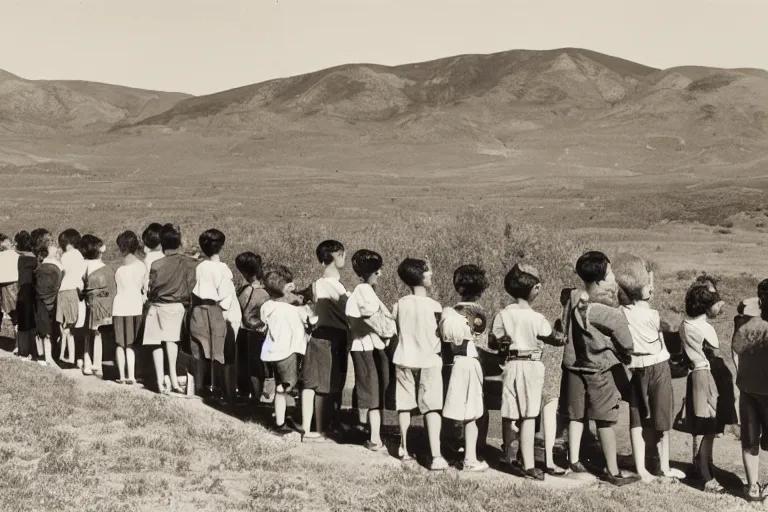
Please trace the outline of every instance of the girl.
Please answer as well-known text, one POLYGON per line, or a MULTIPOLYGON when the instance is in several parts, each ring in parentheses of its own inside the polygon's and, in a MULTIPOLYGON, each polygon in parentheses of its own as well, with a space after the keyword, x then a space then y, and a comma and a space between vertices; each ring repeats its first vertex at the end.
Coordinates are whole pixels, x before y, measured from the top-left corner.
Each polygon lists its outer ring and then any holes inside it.
POLYGON ((25 360, 32 360, 31 354, 35 328, 35 320, 34 313, 35 301, 34 276, 38 261, 33 252, 32 239, 30 234, 26 231, 21 231, 15 235, 15 241, 16 249, 19 254, 18 265, 18 293, 16 305, 17 319, 17 334, 18 356, 25 360))
POLYGON ((115 276, 114 271, 103 263, 102 258, 106 248, 102 240, 93 235, 84 235, 81 241, 81 250, 86 263, 85 286, 83 292, 87 308, 86 319, 86 326, 89 330, 89 335, 86 341, 83 374, 103 377, 102 364, 102 338, 99 329, 112 323, 112 307, 115 294, 115 276))
POLYGON ((116 243, 119 251, 123 258, 123 265, 115 272, 116 292, 114 298, 112 312, 112 321, 114 326, 116 347, 116 359, 119 375, 118 383, 130 385, 135 384, 135 357, 133 346, 137 340, 141 324, 145 294, 144 283, 146 268, 143 262, 136 255, 140 248, 138 237, 133 231, 125 231, 117 237, 116 243))
POLYGON ((42 345, 39 350, 41 357, 40 364, 55 366, 52 355, 52 341, 55 337, 56 317, 56 301, 63 274, 61 265, 58 259, 58 249, 56 241, 50 233, 46 232, 38 240, 34 251, 39 263, 35 271, 35 292, 36 296, 35 309, 35 320, 37 336, 42 345))
POLYGON ((79 294, 83 287, 83 277, 85 273, 85 261, 79 249, 81 241, 81 234, 76 229, 65 229, 58 237, 59 246, 64 251, 61 257, 61 264, 63 268, 63 277, 57 300, 56 318, 61 330, 60 360, 69 364, 75 364, 75 341, 71 329, 83 321, 79 312, 84 311, 84 305, 80 299, 79 294))
MULTIPOLYGON (((18 291, 18 265, 19 255, 13 246, 13 241, 3 234, 0 233, 0 323, 1 326, 4 315, 8 316, 15 331, 17 326, 16 317, 16 306, 18 291)), ((17 346, 14 350, 14 355, 18 353, 17 346)))

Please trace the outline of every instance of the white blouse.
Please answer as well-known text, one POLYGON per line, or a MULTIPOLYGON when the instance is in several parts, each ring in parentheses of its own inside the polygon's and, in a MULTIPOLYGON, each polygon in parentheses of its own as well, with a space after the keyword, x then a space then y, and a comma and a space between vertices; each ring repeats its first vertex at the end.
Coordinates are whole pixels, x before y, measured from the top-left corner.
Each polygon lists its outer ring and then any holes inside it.
POLYGON ((118 268, 115 275, 116 285, 116 294, 113 303, 113 316, 137 316, 142 315, 145 296, 144 281, 146 271, 146 267, 142 261, 137 259, 136 261, 118 268))

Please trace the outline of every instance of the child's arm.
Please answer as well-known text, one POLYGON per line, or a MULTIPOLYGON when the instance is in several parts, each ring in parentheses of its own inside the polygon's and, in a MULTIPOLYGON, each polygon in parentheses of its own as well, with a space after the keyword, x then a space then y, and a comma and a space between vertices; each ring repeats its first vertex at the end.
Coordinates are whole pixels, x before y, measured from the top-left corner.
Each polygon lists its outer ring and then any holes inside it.
POLYGON ((493 350, 502 351, 508 350, 512 342, 511 338, 507 334, 501 319, 500 312, 494 318, 488 337, 488 347, 493 350))
POLYGON ((616 354, 620 361, 627 364, 631 361, 631 356, 634 349, 634 342, 626 318, 618 309, 598 304, 593 304, 589 311, 589 321, 603 333, 610 336, 613 342, 616 354))

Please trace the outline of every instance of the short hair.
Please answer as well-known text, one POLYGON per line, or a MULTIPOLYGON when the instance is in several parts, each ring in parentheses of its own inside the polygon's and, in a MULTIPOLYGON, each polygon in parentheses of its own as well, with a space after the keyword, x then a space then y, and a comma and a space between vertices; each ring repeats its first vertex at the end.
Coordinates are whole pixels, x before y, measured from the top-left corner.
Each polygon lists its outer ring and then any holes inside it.
POLYGON ((55 244, 56 240, 51 233, 47 232, 42 233, 38 233, 38 237, 35 241, 33 249, 33 253, 41 260, 49 256, 49 247, 55 244))
POLYGON ((58 242, 60 247, 64 249, 70 245, 75 248, 80 247, 81 235, 76 229, 70 228, 61 232, 58 237, 58 242))
POLYGON ((383 264, 383 260, 381 255, 374 251, 362 249, 354 253, 351 260, 353 269, 356 275, 363 279, 366 279, 380 270, 383 264))
POLYGON ((0 244, 4 243, 5 241, 9 240, 9 237, 2 233, 0 233, 0 244))
POLYGON ((219 254, 225 243, 226 239, 224 233, 217 229, 209 229, 202 233, 199 238, 199 244, 202 251, 207 257, 211 257, 217 254, 219 254))
POLYGON ((758 284, 757 291, 758 298, 760 302, 761 315, 764 320, 768 320, 768 279, 765 279, 758 284))
POLYGON ((116 239, 116 243, 121 254, 135 254, 140 248, 140 243, 136 234, 132 230, 127 230, 120 234, 116 239))
POLYGON ((707 313, 709 309, 720 301, 720 296, 716 289, 713 290, 710 286, 711 283, 702 282, 697 280, 691 286, 688 290, 685 297, 685 307, 686 315, 693 318, 698 317, 707 313))
POLYGON ((477 265, 470 264, 460 266, 454 271, 453 278, 453 284, 456 291, 461 297, 480 297, 485 291, 489 285, 485 270, 477 265))
POLYGON ((32 241, 32 245, 33 251, 41 244, 43 237, 51 233, 47 229, 43 228, 35 228, 30 234, 32 241))
POLYGON ((694 282, 694 284, 701 284, 705 285, 710 286, 716 289, 718 284, 718 279, 710 275, 706 274, 701 274, 703 275, 698 276, 694 282))
POLYGON ((512 268, 506 275, 504 279, 504 289, 509 295, 517 299, 528 300, 533 289, 536 285, 541 283, 541 279, 537 270, 533 266, 522 264, 515 264, 512 268))
POLYGON ((271 265, 264 270, 264 280, 263 285, 268 294, 273 298, 279 298, 284 296, 284 289, 287 284, 293 282, 293 273, 286 267, 282 265, 271 265))
POLYGON ((584 283, 597 283, 604 280, 607 274, 609 264, 611 263, 609 259, 604 253, 597 251, 588 251, 578 258, 575 268, 577 274, 584 283))
POLYGON ((23 229, 14 236, 14 240, 17 250, 24 252, 30 252, 33 250, 32 239, 30 233, 23 229))
POLYGON ((181 236, 180 229, 173 224, 167 223, 160 228, 159 235, 160 245, 163 250, 176 250, 180 248, 181 244, 181 236))
POLYGON ((152 249, 156 249, 160 244, 160 232, 163 226, 158 223, 152 223, 142 232, 142 242, 145 247, 152 249))
POLYGON ((618 297, 621 304, 628 305, 635 301, 647 299, 643 294, 643 289, 651 284, 650 273, 646 261, 642 258, 628 253, 618 254, 612 265, 618 286, 618 297))
POLYGON ((80 249, 85 260, 94 260, 98 259, 101 253, 100 248, 104 245, 102 240, 96 236, 91 234, 86 234, 81 239, 80 249))
POLYGON ((261 256, 249 251, 237 255, 235 262, 236 268, 245 276, 255 278, 261 280, 264 278, 264 271, 261 256))
POLYGON ((344 251, 344 247, 342 243, 335 240, 325 240, 318 245, 316 249, 316 255, 319 262, 325 265, 328 265, 333 262, 333 254, 335 253, 344 251))
POLYGON ((409 258, 405 258, 400 264, 397 269, 397 274, 403 283, 412 288, 423 285, 424 275, 429 269, 429 265, 427 261, 419 259, 409 258))

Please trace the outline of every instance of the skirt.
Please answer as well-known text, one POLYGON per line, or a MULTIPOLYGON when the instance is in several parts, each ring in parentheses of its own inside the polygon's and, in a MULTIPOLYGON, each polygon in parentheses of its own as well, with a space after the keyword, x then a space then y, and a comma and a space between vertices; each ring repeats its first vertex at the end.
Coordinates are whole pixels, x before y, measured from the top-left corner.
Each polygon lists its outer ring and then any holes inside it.
POLYGON ((42 300, 38 299, 36 303, 35 312, 35 326, 38 337, 42 339, 47 337, 52 338, 54 337, 56 328, 56 311, 55 307, 48 309, 42 300))
POLYGON ((179 303, 165 304, 150 305, 145 318, 144 329, 144 333, 142 344, 146 346, 157 346, 164 342, 169 342, 178 343, 181 339, 182 326, 185 316, 185 309, 183 305, 179 303))
POLYGON ((194 305, 191 310, 189 322, 190 352, 194 359, 212 359, 220 363, 225 363, 225 344, 227 336, 227 324, 221 307, 217 305, 194 305))
POLYGON ((95 331, 102 327, 112 324, 111 307, 107 307, 105 302, 102 300, 95 300, 88 304, 87 303, 86 316, 86 320, 85 324, 90 331, 95 331))
POLYGON ((57 300, 57 306, 56 319, 58 323, 65 327, 71 327, 77 324, 79 317, 80 301, 77 290, 65 290, 59 292, 57 300))
POLYGON ((726 425, 737 424, 732 380, 728 386, 726 382, 718 382, 716 370, 713 366, 713 370, 693 370, 688 377, 684 409, 686 429, 693 436, 704 435, 717 435, 723 433, 726 425))
POLYGON ((16 311, 16 307, 18 295, 18 284, 14 282, 12 283, 6 283, 0 284, 0 307, 4 313, 9 314, 16 311))
POLYGON ((484 413, 483 396, 483 376, 480 363, 475 357, 457 356, 454 361, 442 413, 445 418, 465 423, 474 421, 482 417, 484 413))
POLYGON ((19 287, 16 306, 18 330, 22 332, 31 331, 35 329, 35 292, 33 284, 26 284, 19 287))
POLYGON ((143 317, 140 314, 135 316, 116 316, 112 318, 114 328, 116 345, 123 348, 130 347, 141 340, 141 330, 143 317))

